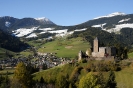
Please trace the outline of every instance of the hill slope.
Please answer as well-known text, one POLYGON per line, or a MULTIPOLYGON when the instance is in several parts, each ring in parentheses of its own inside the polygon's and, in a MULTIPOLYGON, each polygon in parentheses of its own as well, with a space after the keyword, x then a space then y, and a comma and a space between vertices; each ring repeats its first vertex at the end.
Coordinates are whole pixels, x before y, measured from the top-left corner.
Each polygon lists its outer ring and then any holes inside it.
POLYGON ((8 50, 14 51, 15 52, 23 50, 28 47, 28 45, 22 42, 17 38, 13 36, 11 36, 11 35, 7 33, 2 31, 1 29, 0 32, 0 47, 4 48, 8 50))
POLYGON ((81 50, 86 51, 89 47, 90 49, 90 44, 86 41, 82 39, 84 38, 78 37, 77 38, 65 39, 57 39, 54 41, 49 42, 45 44, 42 44, 40 48, 40 44, 39 47, 38 51, 40 52, 47 53, 57 53, 57 56, 60 57, 65 57, 74 58, 79 54, 77 53, 81 50))

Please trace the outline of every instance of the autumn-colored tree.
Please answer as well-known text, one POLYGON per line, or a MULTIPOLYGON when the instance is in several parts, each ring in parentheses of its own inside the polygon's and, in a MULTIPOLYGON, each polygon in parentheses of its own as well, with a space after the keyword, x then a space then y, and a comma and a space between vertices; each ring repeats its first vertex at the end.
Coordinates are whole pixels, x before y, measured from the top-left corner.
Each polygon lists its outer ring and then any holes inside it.
MULTIPOLYGON (((22 88, 27 88, 31 87, 32 79, 32 77, 30 73, 26 67, 26 66, 23 62, 19 62, 21 63, 18 63, 14 73, 13 79, 16 81, 18 82, 16 83, 19 83, 22 88)), ((14 87, 14 85, 11 86, 14 87)))
POLYGON ((89 73, 85 76, 83 76, 80 80, 78 88, 102 88, 102 85, 98 83, 98 79, 96 75, 95 75, 90 72, 91 73, 89 73))

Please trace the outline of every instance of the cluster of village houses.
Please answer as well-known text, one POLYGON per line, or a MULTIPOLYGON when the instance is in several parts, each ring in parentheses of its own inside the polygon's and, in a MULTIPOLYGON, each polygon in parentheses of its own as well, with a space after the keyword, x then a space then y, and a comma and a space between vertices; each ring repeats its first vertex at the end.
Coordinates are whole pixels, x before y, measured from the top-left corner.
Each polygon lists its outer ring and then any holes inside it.
POLYGON ((59 58, 54 55, 56 54, 50 53, 37 53, 39 54, 35 57, 38 59, 33 60, 29 60, 29 58, 24 57, 26 58, 20 58, 14 59, 16 58, 10 58, 2 60, 0 60, 0 69, 11 68, 15 68, 16 66, 19 62, 24 62, 27 66, 27 64, 31 64, 32 66, 40 69, 40 70, 44 69, 42 67, 44 64, 48 67, 46 68, 51 68, 55 66, 67 64, 65 63, 71 63, 71 60, 68 58, 59 58))

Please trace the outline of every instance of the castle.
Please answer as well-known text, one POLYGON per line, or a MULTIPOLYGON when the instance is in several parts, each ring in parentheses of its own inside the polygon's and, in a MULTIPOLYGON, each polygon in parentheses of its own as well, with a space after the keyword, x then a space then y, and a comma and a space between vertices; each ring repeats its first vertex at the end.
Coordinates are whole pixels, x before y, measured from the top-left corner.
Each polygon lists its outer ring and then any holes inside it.
POLYGON ((93 42, 93 48, 92 57, 108 57, 111 56, 109 57, 113 56, 112 57, 116 55, 116 48, 114 47, 99 47, 99 45, 98 38, 96 37, 93 42))
POLYGON ((83 53, 81 50, 78 55, 79 57, 79 61, 83 58, 85 58, 82 56, 89 56, 90 58, 90 56, 95 58, 96 59, 100 60, 105 59, 114 59, 114 57, 116 54, 116 48, 114 47, 99 47, 99 42, 97 37, 96 37, 93 42, 93 51, 91 54, 91 49, 89 49, 89 51, 86 51, 86 55, 83 55, 83 53), (89 54, 87 53, 89 52, 89 54))

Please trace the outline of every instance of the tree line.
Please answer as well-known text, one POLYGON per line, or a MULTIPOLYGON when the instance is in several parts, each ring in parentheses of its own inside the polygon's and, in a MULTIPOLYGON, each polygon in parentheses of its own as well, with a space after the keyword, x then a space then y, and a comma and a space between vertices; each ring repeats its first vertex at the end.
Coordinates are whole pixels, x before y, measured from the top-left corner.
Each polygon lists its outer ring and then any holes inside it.
POLYGON ((108 75, 109 76, 105 78, 101 72, 96 73, 96 74, 92 72, 88 72, 87 74, 83 76, 79 79, 81 73, 80 72, 85 68, 78 66, 77 65, 69 76, 67 73, 58 72, 60 73, 56 76, 55 80, 51 81, 53 80, 46 81, 45 78, 41 77, 39 80, 35 80, 34 81, 33 76, 30 70, 30 66, 27 65, 27 66, 22 62, 20 62, 16 67, 16 68, 14 72, 13 78, 11 78, 9 79, 7 75, 4 76, 0 75, 0 88, 116 88, 117 84, 115 80, 115 75, 113 71, 109 71, 108 75))

